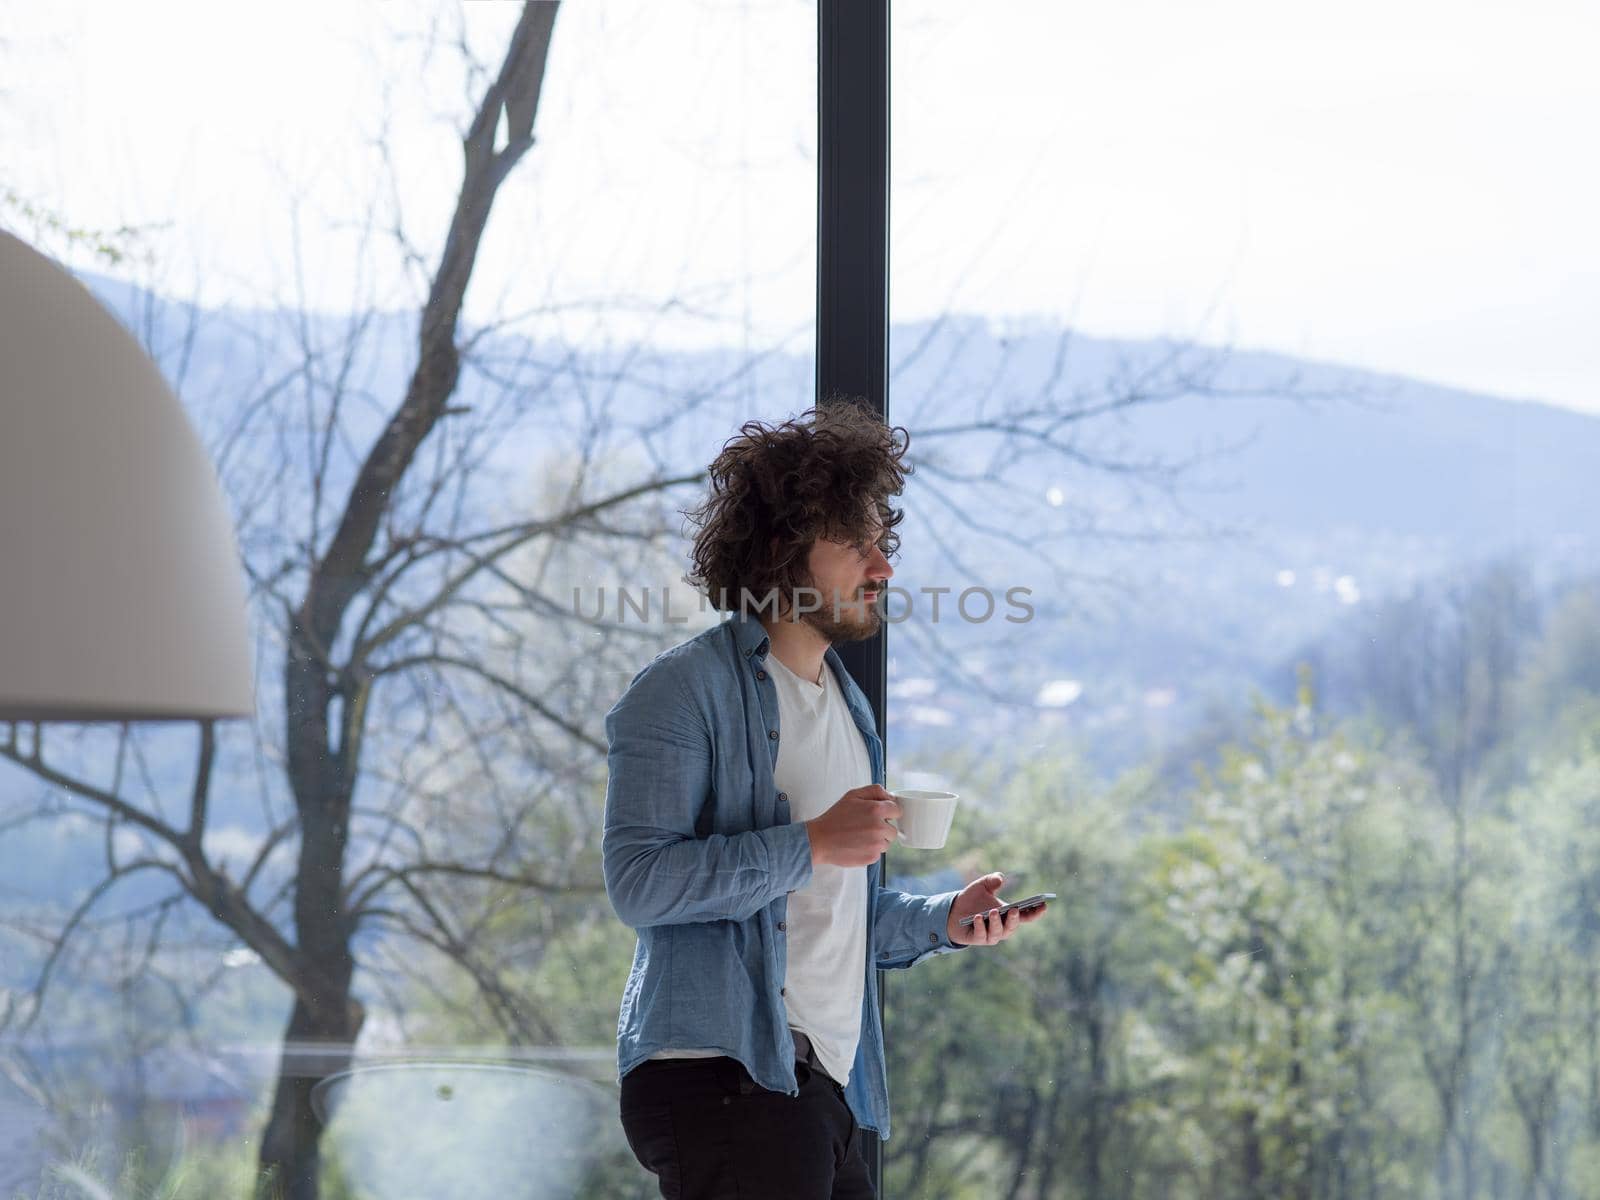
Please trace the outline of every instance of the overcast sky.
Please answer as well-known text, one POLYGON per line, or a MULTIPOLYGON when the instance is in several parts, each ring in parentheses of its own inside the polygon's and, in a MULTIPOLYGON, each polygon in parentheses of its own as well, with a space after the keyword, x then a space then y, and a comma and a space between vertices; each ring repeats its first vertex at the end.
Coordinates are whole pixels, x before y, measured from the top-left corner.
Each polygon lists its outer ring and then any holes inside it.
MULTIPOLYGON (((1498 3, 1362 0, 1317 6, 1231 0, 1129 0, 1093 5, 1037 0, 894 0, 892 313, 898 321, 954 310, 1008 319, 1038 316, 1109 336, 1177 335, 1270 348, 1600 412, 1600 158, 1592 148, 1600 101, 1593 0, 1498 3)), ((170 289, 217 305, 306 296, 320 308, 407 304, 420 287, 385 234, 363 254, 357 230, 368 209, 436 253, 460 172, 453 124, 465 121, 458 60, 444 50, 424 59, 420 35, 444 8, 428 4, 1 3, 6 34, 0 53, 0 180, 86 225, 161 222, 151 239, 170 289), (385 184, 375 138, 386 126, 397 186, 385 184)), ((502 194, 470 299, 474 315, 540 310, 528 332, 808 348, 814 291, 815 16, 805 4, 568 0, 558 20, 535 149, 502 194)), ((470 3, 469 42, 491 64, 517 6, 470 3)))

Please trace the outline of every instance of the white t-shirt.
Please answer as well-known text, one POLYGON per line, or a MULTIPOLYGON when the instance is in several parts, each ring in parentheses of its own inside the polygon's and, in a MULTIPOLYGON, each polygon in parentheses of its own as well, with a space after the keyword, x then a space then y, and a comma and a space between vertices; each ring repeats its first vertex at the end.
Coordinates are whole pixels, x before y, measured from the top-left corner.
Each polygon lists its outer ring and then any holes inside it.
MULTIPOLYGON (((788 896, 786 998, 789 1025, 807 1034, 824 1070, 841 1084, 847 1083, 860 1035, 866 956, 867 868, 817 865, 807 885, 788 896)), ((779 702, 781 739, 775 773, 778 789, 788 794, 791 819, 798 823, 823 815, 847 791, 873 783, 867 749, 831 669, 823 662, 818 682, 801 678, 769 654, 779 702)))
MULTIPOLYGON (((787 971, 784 983, 788 1025, 807 1034, 823 1069, 841 1084, 847 1084, 860 1036, 866 956, 867 869, 817 865, 808 884, 789 895, 787 902, 787 971)), ((797 824, 822 815, 848 791, 872 783, 868 751, 831 669, 823 662, 818 681, 803 679, 770 654, 766 656, 778 697, 781 738, 775 773, 776 788, 788 795, 791 820, 797 824)), ((658 1051, 652 1058, 682 1058, 720 1055, 724 1051, 679 1049, 658 1051)))

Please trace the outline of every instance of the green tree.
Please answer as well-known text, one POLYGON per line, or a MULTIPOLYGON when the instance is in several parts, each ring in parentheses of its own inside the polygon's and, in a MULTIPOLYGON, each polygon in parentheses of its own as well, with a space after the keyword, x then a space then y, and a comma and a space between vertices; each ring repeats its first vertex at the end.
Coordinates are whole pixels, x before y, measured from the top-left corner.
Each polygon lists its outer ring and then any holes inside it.
POLYGON ((1503 1021, 1502 1102, 1519 1136, 1510 1149, 1525 1196, 1583 1194, 1600 1176, 1600 921, 1600 721, 1565 751, 1537 759, 1528 781, 1506 797, 1507 827, 1515 832, 1504 850, 1516 855, 1522 869, 1508 909, 1512 927, 1507 970, 1512 980, 1503 1021))
POLYGON ((1388 1049, 1382 1031, 1392 1023, 1392 1004, 1382 985, 1384 963, 1375 952, 1393 918, 1384 900, 1401 890, 1407 815, 1428 780, 1404 761, 1367 748, 1352 730, 1318 731, 1310 683, 1303 677, 1298 706, 1285 710, 1257 703, 1257 732, 1248 745, 1228 747, 1216 772, 1201 771, 1192 827, 1172 841, 1155 886, 1188 951, 1185 958, 1158 967, 1168 993, 1166 1024, 1182 1034, 1200 1092, 1189 1096, 1206 1131, 1208 1186, 1200 1194, 1261 1198, 1385 1195, 1399 1182, 1388 1174, 1401 1154, 1393 1139, 1396 1114, 1384 1111, 1379 1075, 1388 1049))

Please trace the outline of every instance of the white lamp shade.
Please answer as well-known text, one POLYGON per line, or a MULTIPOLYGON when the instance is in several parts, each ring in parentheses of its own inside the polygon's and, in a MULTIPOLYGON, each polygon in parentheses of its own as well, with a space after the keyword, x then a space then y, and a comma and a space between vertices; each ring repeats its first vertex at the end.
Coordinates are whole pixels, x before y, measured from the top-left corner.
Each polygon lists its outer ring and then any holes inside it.
POLYGON ((135 720, 246 716, 254 709, 244 590, 231 524, 210 460, 171 389, 131 335, 69 271, 0 230, 0 720, 135 720))

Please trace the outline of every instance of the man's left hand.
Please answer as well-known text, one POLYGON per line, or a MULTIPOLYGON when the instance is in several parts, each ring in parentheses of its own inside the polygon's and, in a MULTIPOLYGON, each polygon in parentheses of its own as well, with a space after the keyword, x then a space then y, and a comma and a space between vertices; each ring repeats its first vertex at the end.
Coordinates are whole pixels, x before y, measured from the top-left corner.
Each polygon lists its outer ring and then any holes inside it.
POLYGON ((950 942, 957 945, 994 945, 1010 937, 1022 925, 1042 916, 1047 906, 1043 904, 1027 911, 1014 909, 1001 918, 996 911, 1004 902, 997 894, 1004 882, 1003 873, 996 872, 981 877, 962 890, 953 901, 947 921, 947 935, 950 942), (969 915, 975 918, 971 926, 963 927, 959 922, 969 915))

